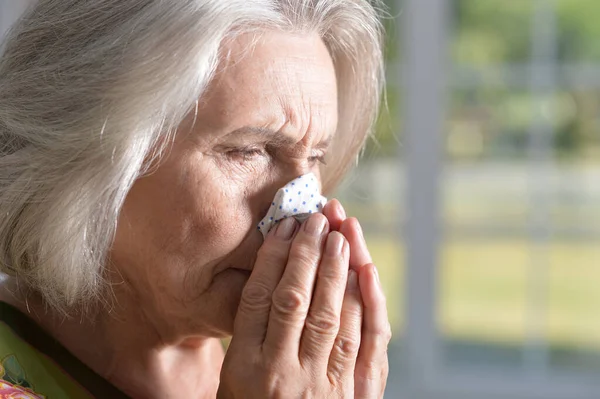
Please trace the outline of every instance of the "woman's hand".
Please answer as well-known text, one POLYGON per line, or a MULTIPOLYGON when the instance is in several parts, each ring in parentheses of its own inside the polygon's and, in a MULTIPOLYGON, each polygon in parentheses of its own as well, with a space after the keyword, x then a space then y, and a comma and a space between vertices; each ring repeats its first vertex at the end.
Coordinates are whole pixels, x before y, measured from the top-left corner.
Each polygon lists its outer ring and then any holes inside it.
POLYGON ((284 220, 268 235, 258 254, 254 269, 243 292, 234 327, 234 334, 222 368, 218 398, 241 398, 354 397, 354 372, 360 344, 362 309, 357 272, 349 271, 350 247, 342 233, 329 231, 329 223, 323 214, 315 214, 300 226, 293 218, 284 220))
POLYGON ((335 213, 343 210, 337 202, 338 208, 329 207, 324 215, 314 215, 301 227, 292 219, 283 222, 269 234, 258 255, 254 270, 243 292, 234 328, 234 335, 223 365, 218 398, 306 397, 381 398, 388 372, 386 351, 389 338, 389 326, 384 299, 372 265, 359 265, 364 259, 370 259, 357 222, 335 213), (361 294, 365 297, 364 315, 361 294), (329 222, 336 231, 330 233, 329 222))
POLYGON ((348 240, 350 247, 350 267, 357 271, 359 276, 359 283, 363 305, 363 322, 360 348, 355 370, 355 398, 379 398, 383 397, 389 370, 387 349, 391 336, 391 330, 387 315, 386 300, 379 279, 376 267, 372 263, 372 259, 366 245, 359 222, 354 218, 346 218, 346 214, 341 204, 335 199, 325 205, 323 212, 328 219, 332 230, 340 231, 348 240))

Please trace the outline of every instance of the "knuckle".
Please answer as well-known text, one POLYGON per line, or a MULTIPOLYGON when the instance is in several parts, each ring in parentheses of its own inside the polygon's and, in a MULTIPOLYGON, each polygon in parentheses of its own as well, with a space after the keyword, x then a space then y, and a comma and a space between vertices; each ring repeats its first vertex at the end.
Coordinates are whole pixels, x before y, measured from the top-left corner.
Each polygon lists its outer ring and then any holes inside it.
POLYGON ((370 359, 357 366, 356 372, 358 377, 364 380, 378 380, 381 378, 381 374, 383 367, 383 365, 373 359, 370 359))
POLYGON ((378 335, 382 340, 386 342, 386 344, 390 342, 392 337, 392 332, 391 327, 389 322, 386 322, 385 325, 380 328, 376 330, 376 335, 378 335))
POLYGON ((342 262, 333 262, 333 264, 329 263, 320 266, 318 272, 318 277, 321 281, 325 281, 337 287, 341 286, 345 287, 348 276, 348 266, 343 264, 342 262))
POLYGON ((393 336, 392 330, 390 325, 388 321, 386 331, 384 335, 384 336, 386 343, 389 343, 391 340, 393 336))
POLYGON ((294 315, 304 312, 308 309, 310 300, 307 294, 300 290, 289 287, 291 288, 277 289, 273 295, 273 300, 272 302, 274 310, 285 316, 294 315))
POLYGON ((318 335, 331 336, 338 333, 340 323, 338 315, 332 312, 321 310, 318 315, 312 315, 307 318, 306 323, 306 328, 312 331, 318 335))
POLYGON ((377 339, 379 339, 388 343, 391 341, 392 335, 392 331, 389 322, 387 322, 383 325, 374 326, 372 329, 369 329, 368 332, 373 335, 377 339))
POLYGON ((290 252, 290 261, 294 261, 296 263, 302 265, 311 266, 315 267, 318 262, 319 256, 319 249, 315 246, 305 242, 298 242, 292 248, 290 252))
POLYGON ((242 304, 252 307, 266 305, 270 305, 272 296, 272 292, 265 284, 258 282, 254 282, 246 285, 243 291, 242 298, 242 304))
POLYGON ((352 337, 344 336, 338 336, 335 341, 334 346, 339 356, 345 358, 354 358, 358 353, 360 346, 360 341, 352 337))
POLYGON ((388 325, 384 327, 378 328, 374 331, 374 335, 375 335, 385 342, 389 342, 391 339, 391 331, 388 325))

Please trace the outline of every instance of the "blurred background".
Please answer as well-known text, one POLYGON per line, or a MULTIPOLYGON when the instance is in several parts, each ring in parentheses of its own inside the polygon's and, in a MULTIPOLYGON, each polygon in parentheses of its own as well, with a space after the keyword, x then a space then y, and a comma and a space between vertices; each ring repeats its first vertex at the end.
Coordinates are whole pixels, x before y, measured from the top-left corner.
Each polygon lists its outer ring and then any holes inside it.
MULTIPOLYGON (((386 19, 388 76, 386 105, 378 122, 376 138, 370 142, 360 164, 337 193, 351 214, 360 218, 386 290, 394 337, 389 353, 391 369, 386 398, 429 399, 600 399, 600 144, 600 0, 387 0, 390 16, 386 19)), ((27 0, 0 0, 0 36, 26 5, 27 0)))

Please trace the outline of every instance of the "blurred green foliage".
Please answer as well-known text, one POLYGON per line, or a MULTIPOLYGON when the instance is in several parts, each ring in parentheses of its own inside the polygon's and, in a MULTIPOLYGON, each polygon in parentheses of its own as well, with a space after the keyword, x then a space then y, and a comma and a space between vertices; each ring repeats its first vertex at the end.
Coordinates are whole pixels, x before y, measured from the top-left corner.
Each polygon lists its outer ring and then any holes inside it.
POLYGON ((531 0, 460 0, 452 2, 450 27, 453 31, 452 42, 450 43, 453 60, 460 64, 479 65, 495 65, 504 63, 527 62, 530 52, 530 25, 533 4, 531 0))
MULTIPOLYGON (((446 133, 448 158, 456 160, 479 158, 520 158, 526 156, 529 133, 535 117, 541 113, 552 137, 556 156, 560 159, 592 161, 600 157, 600 85, 600 64, 600 0, 547 0, 555 5, 558 34, 557 51, 557 88, 542 99, 529 94, 529 64, 532 52, 532 23, 535 9, 533 0, 451 0, 448 43, 452 69, 472 69, 481 75, 494 78, 495 83, 491 86, 484 83, 462 85, 452 80, 448 98, 448 117, 446 133), (585 68, 592 82, 570 87, 564 71, 575 75, 580 67, 585 68), (502 81, 506 76, 495 79, 500 69, 517 75, 512 80, 519 81, 518 85, 502 81)), ((376 137, 367 148, 367 159, 384 156, 397 156, 402 145, 401 86, 390 83, 387 88, 387 97, 376 127, 376 137)), ((402 59, 401 43, 396 40, 401 32, 402 1, 388 0, 391 15, 396 18, 384 21, 388 32, 387 49, 388 73, 396 83, 402 59)))
POLYGON ((600 17, 600 2, 596 0, 558 0, 557 4, 559 31, 559 60, 567 62, 581 62, 600 63, 600 24, 597 22, 600 17))

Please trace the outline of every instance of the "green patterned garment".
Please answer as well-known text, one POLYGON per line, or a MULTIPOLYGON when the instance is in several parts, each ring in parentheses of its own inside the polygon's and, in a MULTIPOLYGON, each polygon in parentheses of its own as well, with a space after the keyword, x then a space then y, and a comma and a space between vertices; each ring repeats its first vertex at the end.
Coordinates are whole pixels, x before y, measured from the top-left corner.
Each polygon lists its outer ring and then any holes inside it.
POLYGON ((128 397, 82 363, 26 316, 8 304, 0 302, 0 399, 52 399, 126 398, 128 397))

